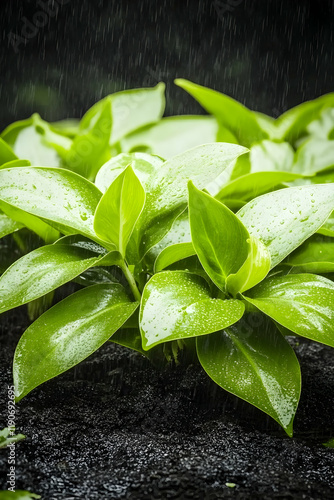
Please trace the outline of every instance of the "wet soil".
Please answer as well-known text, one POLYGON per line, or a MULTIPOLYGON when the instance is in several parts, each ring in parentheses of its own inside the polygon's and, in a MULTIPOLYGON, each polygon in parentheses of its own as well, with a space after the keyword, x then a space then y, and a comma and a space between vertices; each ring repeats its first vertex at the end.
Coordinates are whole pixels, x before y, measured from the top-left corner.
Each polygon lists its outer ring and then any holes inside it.
MULTIPOLYGON (((46 500, 161 499, 186 499, 211 500, 224 498, 277 499, 327 499, 334 497, 334 450, 326 448, 321 444, 334 435, 334 352, 325 346, 303 340, 295 348, 302 367, 303 381, 302 397, 295 422, 295 437, 291 439, 272 421, 259 411, 215 386, 198 365, 171 366, 159 371, 139 354, 110 343, 106 345, 79 366, 35 390, 17 405, 17 430, 28 437, 16 445, 16 487, 39 493, 46 500), (233 488, 226 483, 235 483, 233 488)), ((6 425, 7 384, 11 384, 11 361, 16 344, 27 322, 22 310, 3 316, 0 336, 1 410, 0 428, 6 425)), ((6 489, 7 450, 0 450, 1 489, 6 489)))

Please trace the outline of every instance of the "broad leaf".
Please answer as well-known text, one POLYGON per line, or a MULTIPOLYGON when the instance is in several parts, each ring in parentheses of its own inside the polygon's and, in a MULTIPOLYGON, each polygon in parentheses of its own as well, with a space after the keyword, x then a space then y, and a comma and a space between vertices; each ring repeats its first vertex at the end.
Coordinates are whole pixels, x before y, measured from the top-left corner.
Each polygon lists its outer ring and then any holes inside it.
POLYGON ((180 243, 171 245, 163 249, 156 259, 154 266, 154 272, 156 273, 162 270, 179 261, 187 258, 192 256, 196 254, 193 244, 190 242, 186 243, 180 243))
POLYGON ((67 170, 38 167, 19 167, 12 169, 0 170, 0 199, 13 206, 45 220, 65 233, 77 232, 86 236, 97 239, 93 228, 94 213, 102 194, 93 184, 76 174, 67 170))
POLYGON ((18 490, 17 489, 13 492, 9 490, 8 490, 1 492, 1 500, 25 500, 40 499, 41 497, 42 496, 29 492, 30 491, 18 490))
POLYGON ((293 433, 293 421, 300 395, 301 385, 301 376, 298 361, 292 349, 281 334, 271 325, 267 325, 262 317, 263 326, 255 328, 251 320, 252 318, 249 314, 236 324, 222 331, 197 339, 197 351, 200 362, 206 372, 216 383, 229 392, 247 401, 269 415, 281 425, 290 437, 293 433))
POLYGON ((25 160, 17 159, 15 160, 9 161, 0 166, 0 169, 6 168, 21 167, 26 166, 30 166, 31 164, 29 160, 25 160))
POLYGON ((137 225, 137 234, 134 235, 138 242, 136 246, 140 246, 140 257, 144 256, 147 251, 162 239, 171 227, 174 221, 186 208, 188 195, 187 184, 189 179, 193 180, 200 189, 204 188, 226 170, 238 156, 246 152, 245 148, 236 145, 221 143, 200 146, 175 157, 165 162, 150 180, 150 183, 145 186, 146 196, 146 203, 137 225))
POLYGON ((13 123, 2 132, 1 136, 13 149, 17 157, 29 160, 32 165, 36 166, 57 167, 62 163, 58 152, 62 153, 71 147, 71 140, 53 130, 48 123, 41 119, 41 117, 36 113, 29 119, 13 123))
POLYGON ((247 293, 244 298, 263 312, 285 327, 297 334, 334 347, 334 283, 326 278, 310 274, 294 274, 283 276, 274 276, 265 280, 247 293))
POLYGON ((229 142, 218 137, 219 126, 215 118, 207 116, 174 116, 164 118, 155 124, 136 131, 124 138, 121 142, 121 148, 123 152, 143 151, 152 154, 161 156, 163 158, 168 159, 185 151, 193 148, 201 144, 212 143, 218 140, 224 142, 229 142))
POLYGON ((185 90, 197 100, 208 112, 216 117, 218 121, 235 135, 240 144, 249 147, 255 142, 267 138, 268 134, 261 128, 254 113, 240 103, 228 96, 218 92, 183 79, 176 79, 175 83, 185 90))
POLYGON ((149 88, 135 89, 117 92, 103 99, 90 108, 84 116, 80 123, 80 130, 89 128, 99 112, 108 100, 111 104, 112 116, 112 128, 109 142, 111 145, 116 143, 122 138, 133 131, 145 125, 156 122, 162 117, 165 106, 165 99, 164 95, 165 87, 164 83, 159 83, 156 87, 149 88))
POLYGON ((220 201, 229 200, 230 203, 232 199, 239 200, 249 201, 254 198, 261 195, 274 190, 279 187, 281 183, 293 181, 301 177, 300 175, 287 172, 257 172, 241 176, 227 183, 215 197, 220 201))
POLYGON ((119 175, 129 166, 131 166, 136 175, 139 179, 144 188, 149 185, 151 177, 154 175, 155 171, 159 169, 164 162, 161 158, 143 153, 134 153, 128 154, 122 153, 113 158, 102 166, 98 172, 95 180, 95 184, 104 194, 110 186, 119 175))
POLYGON ((95 213, 94 222, 94 229, 97 235, 103 240, 111 242, 124 258, 126 247, 136 222, 143 208, 145 201, 145 192, 139 180, 129 165, 114 181, 100 200, 95 213))
POLYGON ((276 120, 277 134, 277 139, 285 140, 293 144, 302 136, 306 134, 308 126, 313 120, 317 119, 326 108, 334 107, 334 93, 330 93, 313 100, 305 102, 287 111, 276 120))
POLYGON ((247 240, 248 248, 248 256, 241 268, 234 274, 229 275, 226 283, 228 292, 235 296, 239 292, 245 291, 253 287, 265 278, 270 269, 270 253, 262 242, 253 237, 247 240))
POLYGON ((204 279, 196 275, 181 271, 166 271, 154 275, 146 285, 143 292, 140 313, 140 326, 143 342, 144 351, 160 343, 168 341, 206 335, 226 327, 236 322, 243 316, 244 306, 242 302, 238 300, 211 299, 209 286, 204 279))
POLYGON ((18 230, 22 228, 24 226, 23 225, 12 219, 3 213, 0 212, 0 238, 1 238, 18 230))
POLYGON ((276 192, 266 194, 253 200, 240 210, 237 215, 246 227, 251 235, 261 240, 269 250, 271 257, 271 268, 275 267, 290 253, 320 228, 334 208, 334 184, 303 186, 284 189, 276 192))
POLYGON ((16 161, 18 159, 17 157, 11 148, 4 140, 0 138, 0 167, 4 164, 12 161, 16 161))
POLYGON ((67 244, 56 244, 43 246, 25 255, 15 262, 5 272, 0 278, 0 313, 19 306, 36 299, 42 296, 73 279, 90 267, 97 265, 103 256, 99 255, 92 251, 67 244))
POLYGON ((62 154, 63 160, 67 168, 77 173, 90 180, 94 180, 98 170, 106 161, 110 159, 111 155, 109 143, 112 126, 112 117, 111 104, 109 100, 103 100, 103 106, 99 107, 99 112, 89 124, 86 128, 81 128, 78 134, 74 139, 69 150, 62 154))
POLYGON ((334 141, 329 141, 324 139, 316 138, 315 139, 311 139, 302 144, 297 150, 295 162, 293 166, 293 172, 304 174, 313 174, 334 168, 334 141))
POLYGON ((15 352, 13 369, 16 401, 21 399, 37 386, 67 370, 79 363, 101 347, 125 322, 133 313, 139 304, 130 301, 123 287, 117 284, 104 284, 85 288, 68 297, 50 309, 34 322, 26 331, 21 338, 15 352))
POLYGON ((194 247, 202 265, 207 273, 215 284, 223 291, 225 291, 227 278, 230 274, 234 274, 239 270, 246 260, 248 253, 248 249, 247 240, 249 237, 247 230, 235 214, 224 205, 207 194, 200 191, 190 182, 189 185, 189 215, 192 240, 194 247))
POLYGON ((322 234, 322 235, 330 237, 334 237, 334 212, 332 212, 332 213, 328 219, 326 221, 321 227, 318 231, 318 233, 322 234))
POLYGON ((59 238, 59 231, 58 231, 42 220, 35 216, 9 204, 2 201, 0 201, 0 207, 5 214, 22 227, 24 226, 32 231, 40 237, 46 243, 52 243, 59 238))
POLYGON ((313 237, 287 257, 286 263, 294 268, 294 272, 303 273, 301 272, 314 273, 327 273, 334 272, 334 244, 333 240, 318 241, 313 237))
POLYGON ((265 140, 255 145, 250 149, 250 153, 251 172, 271 172, 280 171, 291 172, 294 161, 294 150, 288 142, 279 143, 267 140, 265 140))

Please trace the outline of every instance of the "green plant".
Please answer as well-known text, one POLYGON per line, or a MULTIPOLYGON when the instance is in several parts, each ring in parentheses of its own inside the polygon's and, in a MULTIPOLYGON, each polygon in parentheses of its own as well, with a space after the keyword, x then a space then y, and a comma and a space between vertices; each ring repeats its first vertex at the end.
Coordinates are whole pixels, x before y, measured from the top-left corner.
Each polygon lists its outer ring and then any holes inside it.
POLYGON ((4 448, 11 444, 16 443, 26 438, 23 434, 15 434, 15 427, 8 427, 3 429, 0 432, 0 448, 4 448))
POLYGON ((334 169, 329 154, 322 154, 322 161, 309 162, 308 147, 318 148, 320 135, 326 143, 331 141, 333 98, 331 94, 295 108, 277 120, 252 112, 227 96, 184 81, 177 81, 216 117, 175 117, 161 120, 161 87, 144 91, 140 99, 135 100, 138 120, 117 119, 117 93, 105 99, 89 110, 79 125, 49 125, 35 115, 28 124, 19 122, 5 130, 3 144, 4 158, 16 164, 5 163, 0 169, 0 203, 3 234, 18 235, 28 227, 47 243, 28 252, 10 266, 0 278, 0 312, 38 300, 73 279, 85 286, 48 310, 29 327, 19 341, 14 358, 14 378, 17 402, 39 385, 77 364, 109 340, 134 349, 155 361, 177 359, 181 351, 195 353, 206 372, 220 386, 256 406, 276 420, 290 436, 299 399, 301 379, 298 361, 285 336, 299 335, 334 347, 334 285, 331 279, 334 264, 333 251, 334 169), (57 153, 57 164, 53 166, 32 166, 13 156, 8 144, 17 149, 17 137, 32 126, 31 133, 51 155, 57 153), (154 154, 163 144, 162 137, 166 132, 175 155, 165 161, 154 154), (203 129, 213 140, 226 141, 202 145, 183 152, 181 147, 200 140, 203 129), (197 131, 188 143, 183 131, 197 131), (148 94, 154 97, 151 115, 148 94), (149 113, 143 117, 143 102, 149 113))

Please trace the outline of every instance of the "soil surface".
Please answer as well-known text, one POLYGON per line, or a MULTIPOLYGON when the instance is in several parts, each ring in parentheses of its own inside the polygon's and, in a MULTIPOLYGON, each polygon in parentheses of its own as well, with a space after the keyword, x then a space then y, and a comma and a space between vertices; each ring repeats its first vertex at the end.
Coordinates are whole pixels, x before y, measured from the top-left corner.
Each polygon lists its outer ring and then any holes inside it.
MULTIPOLYGON (((139 354, 122 347, 109 343, 76 368, 34 390, 17 405, 17 430, 28 437, 16 445, 16 487, 41 494, 43 499, 81 500, 126 499, 188 499, 211 500, 225 498, 278 499, 330 499, 334 497, 334 450, 326 448, 321 444, 333 436, 334 370, 333 351, 325 346, 303 340, 295 349, 302 366, 303 382, 302 396, 295 423, 295 435, 293 439, 288 438, 278 425, 259 411, 217 387, 197 365, 169 367, 160 372, 139 354)), ((24 309, 2 316, 0 365, 1 383, 1 428, 6 425, 7 384, 11 384, 11 362, 15 346, 27 322, 24 309)), ((0 450, 1 489, 6 489, 7 460, 8 450, 0 450)))

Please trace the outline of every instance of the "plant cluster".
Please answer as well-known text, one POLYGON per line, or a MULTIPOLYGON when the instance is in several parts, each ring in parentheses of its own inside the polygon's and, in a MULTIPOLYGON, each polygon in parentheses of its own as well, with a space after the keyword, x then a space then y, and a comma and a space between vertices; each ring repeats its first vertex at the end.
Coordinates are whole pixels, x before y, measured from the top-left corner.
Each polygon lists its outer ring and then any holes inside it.
POLYGON ((108 341, 134 349, 158 363, 163 359, 179 361, 185 351, 195 354, 205 371, 218 385, 269 414, 291 436, 301 388, 300 366, 288 338, 299 335, 334 347, 334 216, 334 94, 329 94, 291 109, 277 119, 250 110, 227 96, 184 80, 175 82, 193 96, 211 116, 178 116, 164 118, 164 85, 112 94, 90 108, 80 122, 70 120, 49 124, 36 115, 5 128, 0 141, 0 232, 5 248, 9 237, 17 244, 14 260, 0 276, 0 313, 25 304, 33 304, 32 317, 51 305, 53 290, 72 280, 79 282, 81 288, 44 312, 29 326, 18 343, 13 366, 16 402, 46 381, 75 366, 108 341))

